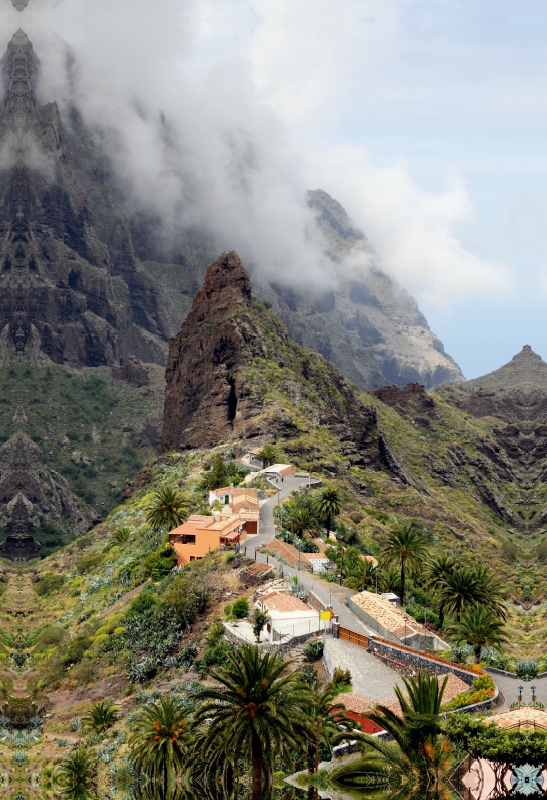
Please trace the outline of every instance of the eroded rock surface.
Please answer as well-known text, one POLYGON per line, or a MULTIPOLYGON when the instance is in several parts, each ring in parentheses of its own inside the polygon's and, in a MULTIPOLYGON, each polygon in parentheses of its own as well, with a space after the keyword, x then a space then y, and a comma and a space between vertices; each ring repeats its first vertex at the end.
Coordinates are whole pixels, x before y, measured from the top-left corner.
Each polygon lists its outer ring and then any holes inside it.
POLYGON ((39 530, 45 518, 61 531, 65 531, 67 526, 75 533, 84 533, 89 526, 76 495, 71 492, 67 482, 62 476, 44 465, 40 449, 23 431, 17 431, 0 449, 0 524, 4 538, 1 551, 5 557, 27 559, 40 552, 39 530))
POLYGON ((405 476, 390 453, 378 428, 375 409, 365 404, 337 368, 313 351, 303 349, 290 340, 286 329, 263 303, 252 298, 250 280, 236 253, 225 253, 210 265, 203 285, 195 296, 192 308, 177 337, 171 339, 166 374, 166 395, 164 411, 163 450, 210 447, 225 439, 250 439, 266 434, 272 438, 297 436, 299 431, 299 416, 304 417, 300 424, 324 426, 345 443, 345 454, 354 465, 384 467, 405 482, 405 476))
POLYGON ((55 102, 39 108, 36 104, 32 86, 39 68, 39 61, 25 33, 19 29, 9 44, 1 65, 7 84, 6 99, 0 114, 0 145, 3 155, 0 171, 0 359, 6 359, 15 353, 20 360, 30 353, 37 359, 79 366, 113 365, 132 354, 150 361, 163 362, 163 342, 166 338, 155 302, 155 293, 149 277, 138 270, 129 235, 119 244, 125 255, 124 263, 117 268, 113 263, 107 245, 98 237, 87 195, 77 176, 72 152, 55 102))

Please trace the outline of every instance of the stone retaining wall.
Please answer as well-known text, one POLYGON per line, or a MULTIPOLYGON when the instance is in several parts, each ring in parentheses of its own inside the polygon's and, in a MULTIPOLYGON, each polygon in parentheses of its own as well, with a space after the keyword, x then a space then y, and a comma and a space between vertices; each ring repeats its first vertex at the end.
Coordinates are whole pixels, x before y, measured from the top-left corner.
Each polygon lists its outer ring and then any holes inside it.
MULTIPOLYGON (((316 630, 311 632, 292 637, 281 642, 261 642, 258 649, 268 652, 276 652, 282 655, 294 647, 318 635, 316 630)), ((244 637, 240 637, 225 626, 224 631, 224 636, 230 644, 239 646, 244 643, 250 644, 244 637)))
POLYGON ((398 648, 371 638, 367 650, 371 653, 385 660, 400 664, 406 668, 413 668, 416 672, 421 668, 426 669, 431 673, 439 675, 451 672, 455 674, 468 685, 471 686, 477 675, 466 670, 460 669, 457 665, 445 663, 430 659, 423 655, 398 648))

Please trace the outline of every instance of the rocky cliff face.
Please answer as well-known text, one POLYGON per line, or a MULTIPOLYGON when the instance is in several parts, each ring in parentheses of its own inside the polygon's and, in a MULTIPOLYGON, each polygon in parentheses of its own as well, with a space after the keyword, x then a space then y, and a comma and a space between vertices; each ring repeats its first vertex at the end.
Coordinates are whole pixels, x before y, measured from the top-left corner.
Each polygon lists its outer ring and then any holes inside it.
POLYGON ((305 350, 291 341, 285 328, 262 302, 252 299, 250 279, 236 253, 226 253, 212 263, 178 336, 171 339, 166 374, 166 396, 164 412, 163 450, 210 447, 226 439, 251 440, 265 436, 276 439, 296 437, 311 424, 319 428, 323 427, 344 444, 345 457, 354 465, 386 468, 401 480, 407 479, 392 457, 378 428, 375 409, 366 405, 334 365, 326 362, 312 350, 305 350))
MULTIPOLYGON (((491 418, 496 444, 489 455, 497 463, 490 472, 511 485, 512 504, 517 512, 504 510, 505 516, 524 532, 530 534, 536 531, 547 532, 547 510, 544 506, 543 486, 547 478, 547 364, 527 344, 509 363, 487 375, 442 391, 457 407, 477 418, 491 418)), ((497 505, 506 506, 507 502, 500 499, 497 505)))
POLYGON ((55 103, 40 107, 35 104, 33 85, 39 62, 26 35, 17 31, 1 63, 7 86, 6 101, 0 112, 0 145, 3 155, 0 171, 0 358, 5 359, 14 353, 20 361, 26 355, 76 366, 94 366, 112 364, 132 354, 150 361, 162 361, 162 339, 166 338, 154 306, 154 289, 145 274, 139 274, 129 238, 119 244, 124 253, 124 263, 113 264, 107 245, 98 237, 86 192, 77 177, 72 153, 55 103))
MULTIPOLYGON (((274 311, 287 327, 292 339, 304 346, 314 348, 328 360, 334 362, 347 378, 367 390, 389 383, 404 385, 410 381, 420 382, 428 389, 444 384, 460 382, 463 376, 458 366, 444 351, 443 345, 431 330, 413 298, 377 267, 375 256, 363 233, 355 229, 341 205, 320 189, 309 193, 309 204, 316 214, 319 239, 333 262, 340 263, 337 287, 330 291, 315 292, 312 287, 300 288, 265 278, 259 264, 251 269, 255 296, 270 302, 274 311), (360 266, 350 272, 340 264, 349 254, 360 266)), ((194 234, 182 234, 169 254, 161 251, 156 244, 162 221, 134 216, 131 228, 136 250, 149 274, 157 283, 161 295, 163 314, 171 334, 175 333, 190 308, 192 299, 202 280, 211 258, 211 242, 194 234), (166 256, 173 260, 169 265, 165 263, 166 256)))
POLYGON ((5 536, 1 549, 4 556, 13 559, 25 559, 39 555, 44 519, 62 531, 67 523, 74 534, 82 534, 88 529, 89 524, 78 499, 70 489, 67 481, 55 471, 46 467, 41 449, 19 429, 0 449, 0 524, 5 536))

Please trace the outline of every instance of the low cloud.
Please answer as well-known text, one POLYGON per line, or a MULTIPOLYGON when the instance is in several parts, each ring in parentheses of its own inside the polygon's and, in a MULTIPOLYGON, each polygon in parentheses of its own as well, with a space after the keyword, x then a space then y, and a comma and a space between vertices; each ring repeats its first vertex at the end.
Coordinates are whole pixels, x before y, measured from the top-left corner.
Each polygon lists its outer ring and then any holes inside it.
MULTIPOLYGON (((462 180, 454 176, 443 191, 427 192, 412 181, 404 165, 375 170, 365 149, 338 145, 339 137, 329 136, 330 117, 346 102, 344 76, 351 72, 351 83, 367 59, 371 68, 397 45, 401 4, 393 0, 342 0, 336 7, 328 0, 293 2, 286 0, 115 0, 31 0, 27 9, 20 14, 5 0, 0 12, 1 47, 19 26, 30 36, 43 66, 37 92, 41 103, 57 100, 63 113, 73 102, 89 125, 100 128, 117 172, 132 189, 134 207, 161 214, 166 237, 180 227, 205 229, 220 249, 237 249, 246 262, 276 279, 320 286, 332 284, 341 269, 325 257, 312 231, 313 217, 306 204, 306 189, 321 186, 344 205, 358 226, 366 232, 378 255, 380 265, 429 305, 448 303, 470 293, 507 291, 511 281, 506 269, 465 249, 456 232, 473 214, 462 180)), ((367 258, 346 264, 348 269, 368 269, 367 258)))

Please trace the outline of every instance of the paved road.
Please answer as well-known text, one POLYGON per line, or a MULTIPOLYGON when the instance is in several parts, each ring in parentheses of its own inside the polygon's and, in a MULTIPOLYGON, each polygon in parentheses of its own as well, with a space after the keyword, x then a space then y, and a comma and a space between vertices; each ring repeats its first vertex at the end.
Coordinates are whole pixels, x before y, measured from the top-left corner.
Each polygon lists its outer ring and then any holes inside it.
POLYGON ((547 677, 543 677, 529 682, 526 682, 520 679, 507 676, 492 672, 491 675, 504 698, 504 702, 497 707, 496 711, 507 710, 512 703, 518 701, 519 692, 518 687, 523 686, 522 697, 523 702, 532 702, 532 694, 531 687, 536 686, 536 700, 547 706, 547 677))
POLYGON ((269 481, 272 487, 279 492, 261 504, 260 512, 260 531, 259 535, 247 541, 248 547, 257 548, 271 541, 275 538, 275 526, 273 516, 273 511, 278 502, 288 497, 291 492, 306 483, 306 479, 301 477, 284 478, 282 483, 280 478, 278 484, 271 480, 269 481))
POLYGON ((285 577, 297 576, 303 587, 314 592, 325 604, 332 605, 334 613, 338 616, 340 624, 367 635, 373 635, 373 631, 362 623, 344 604, 347 595, 352 596, 355 592, 317 577, 308 572, 289 567, 257 551, 260 546, 266 544, 274 539, 276 531, 273 516, 273 510, 277 503, 289 496, 290 492, 306 483, 306 478, 300 477, 291 477, 277 483, 270 480, 271 485, 279 492, 261 504, 260 513, 260 532, 258 536, 248 539, 243 548, 243 552, 258 561, 264 562, 267 560, 282 572, 285 577))

